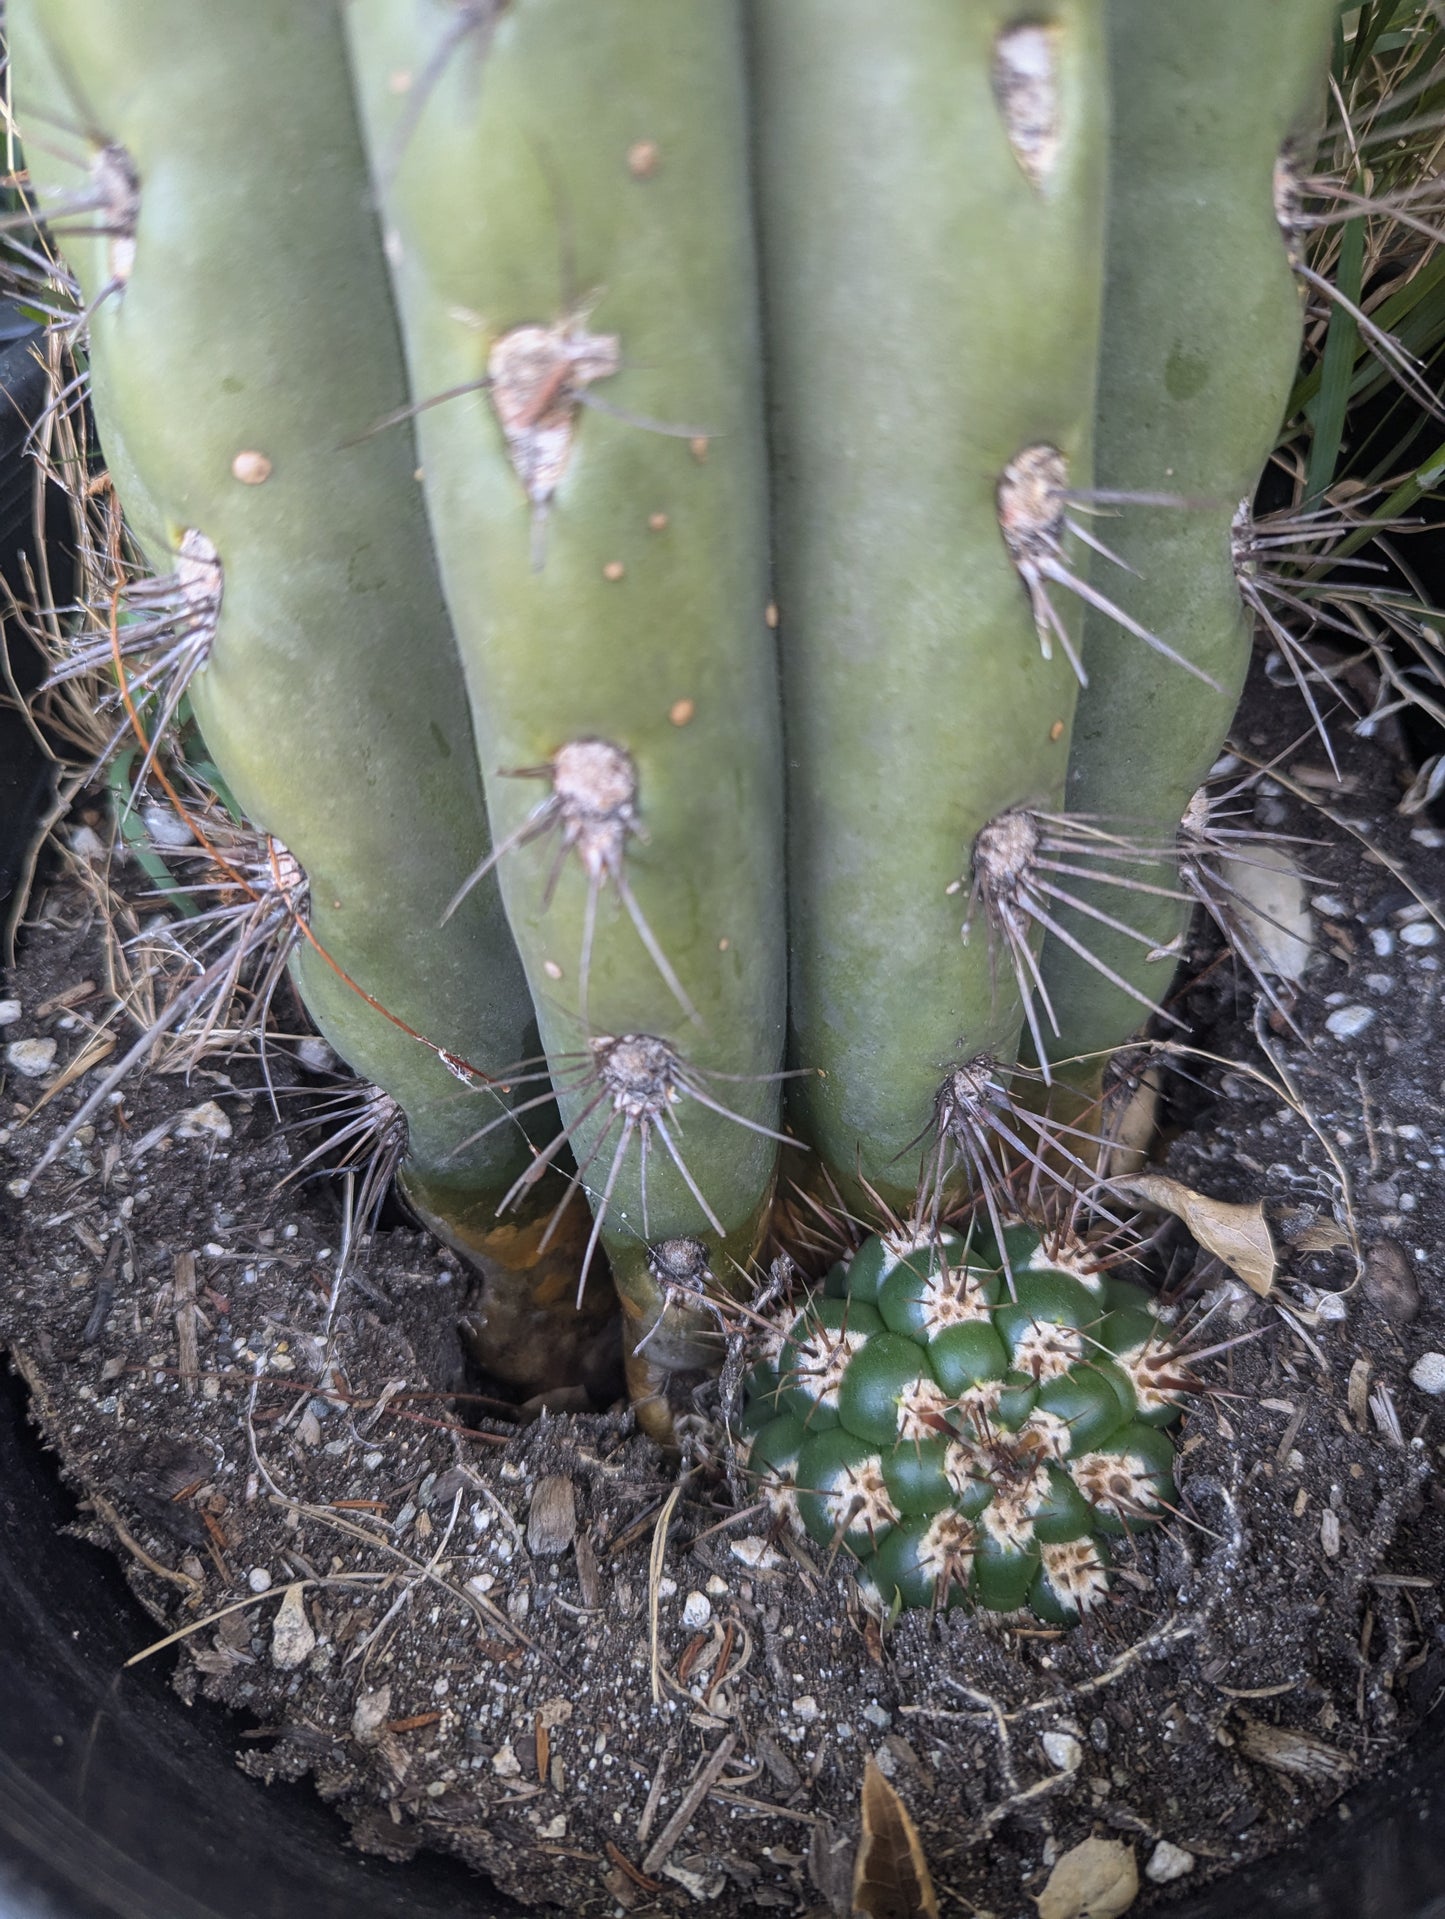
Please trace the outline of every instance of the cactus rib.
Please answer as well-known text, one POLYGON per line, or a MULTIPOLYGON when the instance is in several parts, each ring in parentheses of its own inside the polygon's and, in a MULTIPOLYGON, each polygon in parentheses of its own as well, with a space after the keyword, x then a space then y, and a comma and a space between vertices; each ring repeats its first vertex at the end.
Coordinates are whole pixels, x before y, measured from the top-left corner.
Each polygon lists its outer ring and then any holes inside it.
MULTIPOLYGON (((1271 8, 1230 0, 1177 13, 1142 0, 1115 0, 1108 13, 1109 50, 1116 91, 1110 170, 1110 223, 1095 462, 1098 487, 1134 498, 1111 530, 1110 546, 1130 570, 1117 590, 1121 606, 1210 678, 1214 692, 1130 645, 1109 618, 1091 610, 1085 625, 1084 656, 1092 684, 1081 697, 1069 767, 1068 811, 1096 820, 1124 822, 1148 844, 1170 849, 1186 807, 1219 750, 1243 683, 1252 638, 1234 575, 1231 526, 1241 498, 1251 496, 1276 436, 1299 354, 1302 306, 1274 209, 1277 162, 1289 138, 1314 105, 1336 8, 1327 0, 1295 0, 1271 8), (1152 495, 1187 495, 1174 506, 1148 504, 1152 495)), ((1157 890, 1136 892, 1127 935, 1072 907, 1046 942, 1040 966, 1058 1020, 1060 1056, 1097 1056, 1139 1026, 1139 996, 1157 1004, 1169 982, 1185 917, 1172 851, 1136 875, 1157 890)), ((1108 895, 1084 880, 1081 895, 1108 913, 1108 895)))
POLYGON ((794 1115, 845 1193, 866 1185, 906 1211, 920 1170, 910 1156, 951 1059, 981 1052, 1012 1058, 1022 1009, 978 945, 963 947, 945 896, 980 828, 1015 804, 1060 804, 1076 681, 1066 655, 1078 650, 1060 606, 1037 600, 1058 560, 1057 484, 1036 537, 1008 476, 1047 448, 1048 472, 1087 487, 1102 253, 1107 102, 1100 7, 1087 0, 1047 4, 1022 27, 1003 0, 962 9, 936 0, 884 17, 861 0, 793 0, 756 9, 760 191, 779 474, 777 556, 790 767, 793 1057, 823 1076, 797 1081, 794 1115))
POLYGON ((581 1322, 548 1301, 549 1273, 536 1263, 508 1276, 471 1225, 530 1161, 524 1133, 508 1127, 453 1156, 475 1121, 446 1056, 495 1068, 527 1051, 531 1011, 494 888, 478 888, 444 934, 436 925, 488 829, 461 684, 404 434, 340 445, 377 404, 406 391, 379 236, 370 213, 340 21, 331 9, 265 0, 197 22, 180 0, 118 5, 97 16, 72 0, 21 0, 11 30, 46 47, 62 96, 49 105, 52 123, 76 128, 97 155, 123 153, 136 190, 124 217, 73 241, 73 259, 90 303, 90 344, 103 437, 140 474, 158 574, 178 567, 189 536, 208 541, 220 583, 214 638, 189 687, 208 744, 249 816, 286 843, 310 880, 309 932, 294 964, 316 1020, 351 1064, 404 1100, 410 1145, 402 1180, 429 1224, 475 1251, 511 1303, 505 1364, 554 1380, 596 1330, 602 1301, 581 1322), (296 300, 298 280, 321 281, 349 317, 338 335, 329 304, 296 300), (255 138, 262 99, 267 139, 255 138))
POLYGON ((488 42, 461 45, 410 120, 388 77, 432 69, 452 22, 447 7, 356 0, 346 22, 415 393, 464 395, 418 413, 429 514, 464 663, 499 855, 496 869, 579 1166, 605 1165, 596 1216, 634 1331, 652 1322, 662 1302, 645 1252, 648 1238, 722 1237, 740 1268, 752 1252, 773 1176, 783 1029, 780 716, 767 605, 766 502, 739 14, 733 0, 680 0, 660 37, 649 0, 614 0, 577 60, 575 9, 559 0, 533 0, 488 17, 488 42), (617 808, 577 827, 578 860, 557 869, 508 768, 548 768, 556 801, 559 773, 601 743, 635 782, 617 808), (644 1142, 670 1143, 669 1092, 623 1123, 586 1050, 635 1040, 665 1048, 689 1095, 687 1155, 649 1164, 643 1223, 644 1142), (696 1093, 719 1073, 736 1089, 728 1113, 696 1093), (573 251, 589 299, 559 280, 558 261, 573 251), (643 135, 659 161, 640 174, 627 158, 643 135))

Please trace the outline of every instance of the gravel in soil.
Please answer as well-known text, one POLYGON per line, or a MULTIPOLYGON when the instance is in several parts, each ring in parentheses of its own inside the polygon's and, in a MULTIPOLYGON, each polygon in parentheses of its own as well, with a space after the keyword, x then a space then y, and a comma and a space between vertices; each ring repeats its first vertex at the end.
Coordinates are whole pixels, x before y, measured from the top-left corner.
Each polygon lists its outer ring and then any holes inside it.
MULTIPOLYGON (((201 1692, 235 1706, 238 1763, 264 1778, 310 1775, 363 1848, 402 1858, 425 1846, 454 1851, 516 1897, 577 1912, 846 1913, 864 1761, 873 1754, 915 1817, 945 1911, 1025 1916, 1059 1855, 1094 1833, 1135 1847, 1148 1911, 1286 1840, 1394 1754, 1445 1684, 1439 1598, 1444 1361, 1445 1063, 1435 1039, 1445 941, 1438 916, 1445 834, 1395 811, 1401 786, 1387 757, 1342 738, 1342 782, 1305 746, 1249 791, 1256 825, 1322 841, 1304 851, 1316 954, 1286 1020, 1253 1002, 1230 959, 1205 952, 1178 1004, 1195 1037, 1167 1082, 1165 1170, 1213 1197, 1265 1204, 1281 1262, 1274 1293, 1261 1299, 1179 1234, 1165 1241, 1171 1294, 1210 1305, 1220 1353, 1183 1431, 1178 1520, 1127 1551, 1108 1602, 1074 1633, 907 1614, 885 1632, 863 1613, 847 1575, 730 1507, 704 1396, 696 1461, 683 1481, 621 1411, 519 1417, 475 1390, 454 1331, 466 1281, 446 1252, 402 1225, 344 1244, 333 1189, 277 1185, 304 1149, 277 1129, 254 1057, 134 1080, 28 1193, 23 1177, 87 1087, 65 1075, 110 1012, 104 943, 85 888, 60 882, 40 901, 1 1018, 1 1339, 31 1387, 34 1413, 81 1498, 85 1529, 120 1552, 186 1700, 201 1692)), ((270 1060, 283 1105, 304 1076, 280 1046, 270 1060)), ((1266 760, 1278 749, 1262 728, 1241 745, 1266 760)))

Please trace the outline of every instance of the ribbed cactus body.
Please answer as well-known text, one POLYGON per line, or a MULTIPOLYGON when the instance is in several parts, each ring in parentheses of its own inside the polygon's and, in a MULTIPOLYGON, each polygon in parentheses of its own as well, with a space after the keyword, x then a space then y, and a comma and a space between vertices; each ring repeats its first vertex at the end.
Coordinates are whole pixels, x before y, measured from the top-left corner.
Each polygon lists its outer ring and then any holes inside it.
MULTIPOLYGON (((559 784, 558 757, 588 746, 610 801, 628 816, 589 827, 585 805, 501 856, 497 869, 576 1155, 593 1194, 607 1194, 603 1236, 638 1335, 654 1323, 659 1302, 646 1245, 695 1233, 744 1262, 753 1250, 774 1170, 778 1108, 784 1013, 781 751, 769 594, 756 276, 749 215, 741 22, 734 0, 677 0, 660 26, 652 0, 614 0, 591 15, 581 42, 576 7, 555 0, 475 13, 475 27, 460 34, 455 8, 358 0, 346 14, 416 395, 474 389, 418 417, 427 503, 475 716, 482 771, 498 841, 518 835, 559 784)), ((648 1350, 687 1359, 685 1320, 648 1350)))
POLYGON ((776 1328, 751 1376, 743 1426, 751 1475, 776 1512, 827 1550, 845 1549, 861 1562, 860 1579, 881 1607, 967 1605, 1005 1614, 1027 1608, 1049 1623, 1073 1623, 1108 1591, 1108 1540, 1162 1519, 1174 1503, 1173 1444, 1166 1432, 1195 1386, 1146 1292, 1056 1254, 1028 1232, 1013 1232, 1009 1274, 988 1238, 890 1236, 871 1238, 776 1328))
MULTIPOLYGON (((495 885, 477 887, 445 928, 442 912, 486 842, 486 816, 463 681, 431 552, 409 432, 360 438, 408 392, 356 120, 339 17, 331 7, 270 1, 198 15, 178 0, 93 9, 64 0, 36 0, 9 21, 47 47, 66 96, 36 106, 40 122, 135 184, 127 231, 100 217, 70 248, 92 310, 89 342, 100 415, 145 490, 139 507, 157 573, 171 574, 197 536, 214 555, 215 637, 191 693, 210 749, 251 819, 280 840, 306 872, 311 943, 299 946, 299 982, 316 1019, 353 1066, 403 1100, 409 1129, 408 1177, 424 1203, 451 1188, 481 1220, 476 1246, 486 1269, 496 1201, 532 1164, 525 1131, 511 1122, 472 1138, 507 1102, 444 1065, 436 1048, 495 1076, 535 1049, 533 1012, 495 885)), ((496 1361, 505 1374, 566 1376, 597 1329, 598 1311, 572 1312, 577 1248, 558 1248, 570 1285, 535 1266, 498 1317, 496 1361)), ((43 187, 50 162, 42 142, 33 169, 43 187)), ((447 1208, 425 1207, 444 1232, 447 1208)))
MULTIPOLYGON (((1280 161, 1291 135, 1319 109, 1334 0, 1226 1, 1179 9, 1143 0, 1112 0, 1107 27, 1115 94, 1110 165, 1106 288, 1095 443, 1098 486, 1125 496, 1098 530, 1130 572, 1113 568, 1109 591, 1122 607, 1216 681, 1211 689, 1091 609, 1083 640, 1090 681, 1080 700, 1067 784, 1067 808, 1164 857, 1131 865, 1126 876, 1166 890, 1179 884, 1171 850, 1187 806, 1224 742, 1248 665, 1252 631, 1236 581, 1232 529, 1241 502, 1251 499, 1278 435, 1300 352, 1304 288, 1294 279, 1276 207, 1280 161)), ((1081 880, 1076 890, 1093 906, 1134 928, 1133 938, 1065 906, 1061 916, 1075 936, 1127 984, 1127 992, 1057 938, 1046 943, 1042 974, 1061 1018, 1060 1058, 1092 1053, 1125 1040, 1169 986, 1188 909, 1184 899, 1081 880)))
MULTIPOLYGON (((978 832, 1010 806, 1061 802, 1077 682, 1062 643, 1037 616, 1001 526, 1006 474, 1022 457, 1053 449, 1071 486, 1088 487, 1102 273, 1109 90, 1101 4, 1072 0, 1026 17, 1002 0, 961 8, 942 0, 884 10, 866 0, 790 0, 756 9, 760 203, 777 457, 777 557, 790 772, 791 1018, 796 1061, 822 1071, 794 1086, 797 1122, 847 1191, 859 1173, 892 1204, 910 1205, 934 1100, 949 1064, 984 1052, 1011 1060, 1022 1018, 1018 992, 979 918, 963 943, 971 852, 978 832)), ((1059 618, 1077 635, 1077 604, 1055 589, 1059 618)))

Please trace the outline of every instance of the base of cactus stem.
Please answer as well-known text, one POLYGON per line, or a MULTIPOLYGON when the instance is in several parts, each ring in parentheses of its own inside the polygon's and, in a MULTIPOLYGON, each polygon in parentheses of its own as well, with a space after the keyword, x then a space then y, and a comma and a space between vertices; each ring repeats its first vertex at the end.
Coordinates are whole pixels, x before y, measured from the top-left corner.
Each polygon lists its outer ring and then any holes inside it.
POLYGON ((676 1411, 672 1397, 683 1382, 699 1383, 703 1376, 700 1372, 684 1374, 658 1364, 646 1353, 639 1356, 634 1352, 624 1356, 627 1392, 639 1431, 670 1451, 675 1451, 678 1443, 675 1429, 676 1411))
POLYGON ((477 1278, 460 1326, 465 1344, 478 1365, 501 1383, 529 1395, 583 1385, 599 1405, 615 1396, 619 1372, 617 1303, 601 1260, 595 1262, 579 1307, 576 1284, 590 1229, 590 1217, 580 1196, 567 1207, 545 1247, 541 1244, 562 1191, 562 1181, 545 1178, 523 1204, 498 1220, 494 1198, 482 1197, 405 1168, 398 1182, 405 1199, 422 1224, 466 1262, 477 1278))

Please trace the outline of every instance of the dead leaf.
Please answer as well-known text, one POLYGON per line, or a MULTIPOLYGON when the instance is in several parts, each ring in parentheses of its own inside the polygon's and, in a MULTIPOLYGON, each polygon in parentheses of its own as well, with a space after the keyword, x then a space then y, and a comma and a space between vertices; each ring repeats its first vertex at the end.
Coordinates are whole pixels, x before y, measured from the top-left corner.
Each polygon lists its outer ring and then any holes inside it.
POLYGON ((903 1802, 870 1755, 865 1768, 862 1792, 862 1835, 854 1866, 852 1899, 855 1919, 939 1919, 939 1907, 918 1832, 903 1802))
POLYGON ((1133 1849, 1124 1842, 1091 1838, 1070 1849, 1056 1863, 1037 1902, 1039 1919, 1116 1919, 1134 1903, 1139 1891, 1139 1879, 1133 1849))
POLYGON ((1254 1292, 1264 1298, 1272 1293, 1277 1267, 1276 1256, 1261 1202, 1238 1204, 1207 1197, 1166 1176, 1151 1175, 1120 1183, 1123 1190, 1180 1219, 1200 1245, 1223 1261, 1254 1292))

